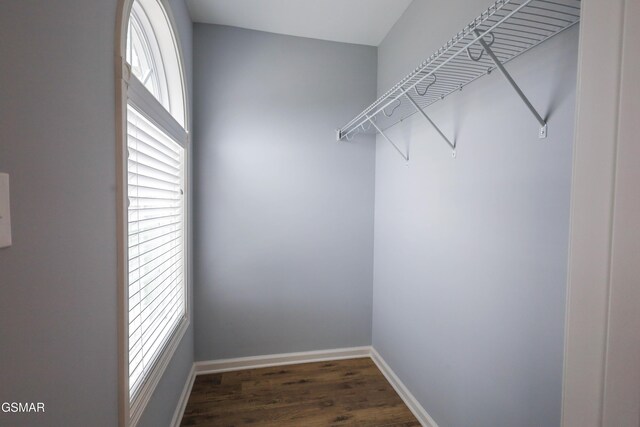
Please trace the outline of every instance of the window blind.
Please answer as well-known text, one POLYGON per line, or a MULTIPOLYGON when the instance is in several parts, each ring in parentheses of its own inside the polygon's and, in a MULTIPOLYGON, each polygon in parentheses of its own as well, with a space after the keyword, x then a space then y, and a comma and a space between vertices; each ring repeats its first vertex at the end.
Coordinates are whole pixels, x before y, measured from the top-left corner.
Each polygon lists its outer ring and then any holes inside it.
POLYGON ((183 163, 184 149, 129 104, 127 109, 128 187, 128 262, 129 346, 129 395, 132 400, 169 339, 185 314, 184 241, 184 203, 183 190, 184 172, 183 163))

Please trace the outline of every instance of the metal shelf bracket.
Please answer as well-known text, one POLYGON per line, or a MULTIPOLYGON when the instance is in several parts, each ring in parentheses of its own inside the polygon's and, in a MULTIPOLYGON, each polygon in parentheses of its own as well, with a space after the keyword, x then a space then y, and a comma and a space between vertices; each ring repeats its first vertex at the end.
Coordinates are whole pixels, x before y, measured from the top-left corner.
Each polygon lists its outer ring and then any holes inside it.
MULTIPOLYGON (((484 50, 489 56, 495 64, 498 69, 506 79, 539 123, 541 127, 538 134, 539 138, 546 138, 547 134, 547 124, 531 103, 511 76, 504 67, 492 50, 490 46, 495 39, 494 35, 491 32, 491 41, 488 43, 484 40, 482 34, 476 29, 473 33, 478 37, 478 41, 482 46, 484 50)), ((475 61, 479 60, 481 58, 475 59, 469 54, 470 58, 475 61)))
POLYGON ((455 158, 455 143, 453 143, 449 140, 435 123, 431 119, 417 103, 409 94, 407 90, 404 94, 406 97, 419 113, 429 122, 442 138, 450 147, 453 150, 452 157, 455 158))
POLYGON ((366 117, 371 124, 383 137, 386 141, 390 143, 393 147, 400 155, 407 163, 409 161, 409 157, 408 154, 403 153, 401 149, 379 128, 371 117, 371 116, 367 115, 366 117))

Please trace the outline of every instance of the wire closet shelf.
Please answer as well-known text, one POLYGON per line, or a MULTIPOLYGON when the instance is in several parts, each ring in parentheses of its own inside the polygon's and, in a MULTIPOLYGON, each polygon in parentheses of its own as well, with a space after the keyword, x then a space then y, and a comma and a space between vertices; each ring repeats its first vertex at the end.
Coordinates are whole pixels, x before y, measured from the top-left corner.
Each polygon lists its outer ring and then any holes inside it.
POLYGON ((417 112, 426 118, 436 129, 442 138, 455 150, 455 143, 450 141, 424 112, 425 108, 459 90, 479 78, 497 69, 503 74, 540 124, 540 138, 546 137, 546 122, 537 112, 503 66, 506 63, 541 43, 578 23, 580 18, 580 0, 498 0, 428 58, 424 62, 348 123, 337 130, 337 140, 350 140, 358 133, 379 133, 391 142, 383 132, 417 112))

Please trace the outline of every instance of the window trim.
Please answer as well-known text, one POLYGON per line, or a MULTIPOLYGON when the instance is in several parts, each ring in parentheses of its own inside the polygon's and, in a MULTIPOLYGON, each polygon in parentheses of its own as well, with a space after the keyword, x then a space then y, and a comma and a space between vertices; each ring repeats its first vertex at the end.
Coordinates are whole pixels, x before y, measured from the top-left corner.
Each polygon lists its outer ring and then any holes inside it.
POLYGON ((173 46, 176 51, 181 82, 182 102, 181 110, 184 114, 184 128, 161 104, 132 73, 126 59, 126 49, 128 22, 132 6, 134 0, 119 0, 115 37, 115 77, 116 167, 117 251, 118 323, 118 357, 119 393, 118 404, 119 408, 118 423, 120 427, 133 427, 138 423, 160 380, 165 372, 190 324, 191 314, 191 300, 189 266, 190 262, 190 181, 190 149, 188 94, 184 58, 175 21, 170 6, 166 0, 156 0, 161 6, 173 37, 173 46), (128 221, 127 196, 127 106, 129 102, 139 108, 147 118, 162 128, 184 148, 184 252, 185 314, 177 326, 134 399, 132 403, 129 398, 128 333, 128 265, 127 225, 128 221))

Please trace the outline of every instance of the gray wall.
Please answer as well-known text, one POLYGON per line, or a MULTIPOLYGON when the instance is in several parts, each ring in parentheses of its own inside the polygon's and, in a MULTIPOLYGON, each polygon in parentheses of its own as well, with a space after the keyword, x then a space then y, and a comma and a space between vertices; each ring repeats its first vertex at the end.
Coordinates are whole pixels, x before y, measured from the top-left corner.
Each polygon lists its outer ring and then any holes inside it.
MULTIPOLYGON (((11 173, 13 246, 0 251, 0 401, 42 401, 46 406, 45 414, 17 415, 0 413, 0 425, 25 426, 117 426, 118 385, 117 356, 117 286, 116 263, 114 31, 117 2, 101 0, 58 0, 54 1, 0 1, 0 171, 11 173)), ((145 415, 142 425, 167 426, 193 359, 192 330, 188 331, 145 415)), ((190 24, 181 0, 175 0, 176 16, 188 63, 190 55, 190 24)))
MULTIPOLYGON (((415 116, 390 130, 389 136, 402 146, 410 145, 411 160, 408 167, 386 142, 378 137, 376 163, 373 345, 441 427, 496 427, 559 426, 560 419, 569 204, 578 28, 571 29, 506 66, 544 116, 549 116, 549 138, 537 140, 538 124, 497 71, 428 109, 436 123, 458 142, 457 159, 452 159, 450 150, 423 118, 415 116)), ((379 91, 383 92, 483 10, 487 1, 427 1, 415 0, 379 48, 379 91)))
POLYGON ((374 178, 374 144, 370 136, 348 144, 337 144, 334 129, 376 97, 376 48, 299 38, 228 27, 196 24, 194 29, 195 193, 195 274, 196 360, 368 345, 371 340, 371 326, 374 178))

